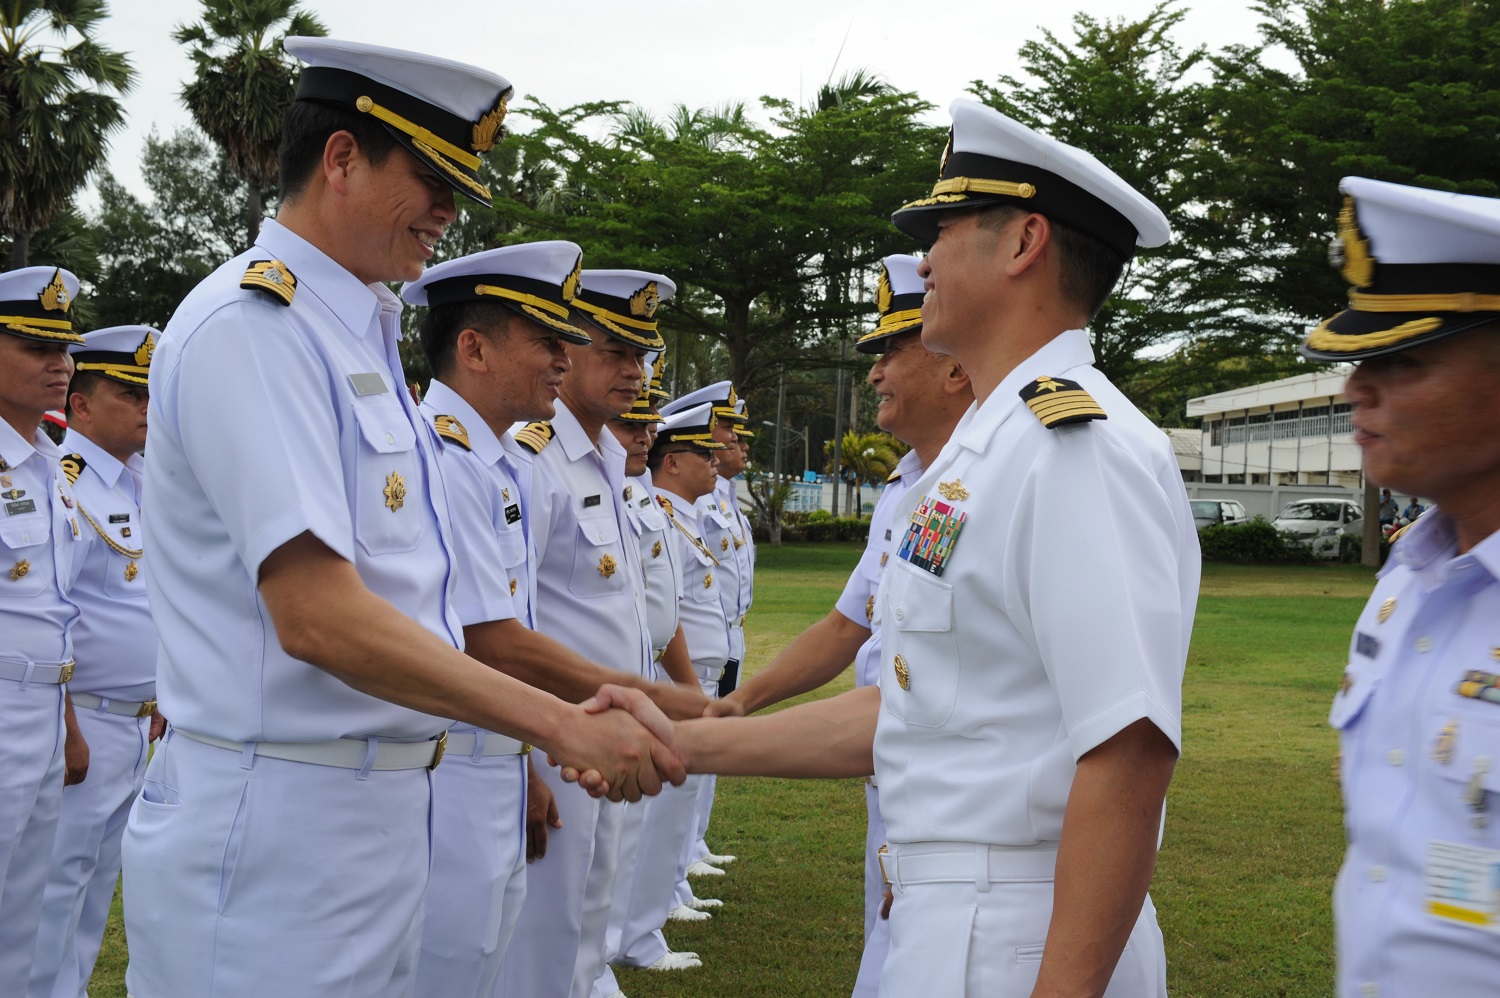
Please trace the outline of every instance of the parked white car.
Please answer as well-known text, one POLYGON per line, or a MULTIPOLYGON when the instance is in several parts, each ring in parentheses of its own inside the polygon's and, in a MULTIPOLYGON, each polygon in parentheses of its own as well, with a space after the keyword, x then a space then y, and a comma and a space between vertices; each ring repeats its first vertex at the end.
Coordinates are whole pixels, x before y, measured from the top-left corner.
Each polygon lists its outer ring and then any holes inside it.
POLYGON ((1362 532, 1363 511, 1359 505, 1349 500, 1327 499, 1311 499, 1289 502, 1273 522, 1276 529, 1294 535, 1318 557, 1335 559, 1339 556, 1341 535, 1360 536, 1362 532))
POLYGON ((1249 519, 1244 508, 1239 502, 1230 500, 1191 500, 1191 507, 1196 527, 1200 530, 1216 524, 1229 525, 1247 523, 1249 519))

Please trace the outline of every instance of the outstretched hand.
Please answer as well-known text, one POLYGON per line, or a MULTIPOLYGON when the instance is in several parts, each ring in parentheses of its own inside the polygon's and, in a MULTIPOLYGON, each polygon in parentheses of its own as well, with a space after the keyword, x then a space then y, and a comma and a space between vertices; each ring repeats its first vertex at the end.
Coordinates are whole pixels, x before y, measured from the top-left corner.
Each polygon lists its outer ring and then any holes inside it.
POLYGON ((643 692, 605 684, 594 697, 580 705, 577 723, 570 726, 559 752, 548 753, 551 762, 561 766, 563 779, 577 784, 594 796, 607 796, 612 800, 639 800, 640 796, 659 793, 665 781, 679 786, 686 778, 686 767, 676 753, 673 725, 643 692))
MULTIPOLYGON (((681 786, 686 777, 686 763, 678 746, 673 722, 641 691, 605 683, 594 696, 580 705, 585 713, 599 719, 616 718, 629 721, 649 733, 651 742, 649 749, 650 774, 640 785, 644 790, 654 776, 656 789, 645 789, 646 794, 659 792, 662 780, 681 786)), ((561 773, 564 781, 575 782, 594 796, 608 794, 612 800, 620 799, 599 770, 584 770, 563 763, 561 773)))

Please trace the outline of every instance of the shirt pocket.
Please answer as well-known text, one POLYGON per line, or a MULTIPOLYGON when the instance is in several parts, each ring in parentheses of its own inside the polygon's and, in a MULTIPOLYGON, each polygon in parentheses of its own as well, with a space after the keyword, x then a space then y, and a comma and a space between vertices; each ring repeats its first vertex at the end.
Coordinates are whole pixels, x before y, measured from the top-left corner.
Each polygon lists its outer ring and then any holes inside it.
POLYGON ((353 501, 356 539, 370 556, 413 551, 425 533, 421 507, 426 501, 414 429, 398 405, 356 405, 354 414, 360 437, 355 462, 355 496, 353 501))
POLYGON ((50 508, 43 503, 38 503, 38 512, 0 524, 0 597, 36 596, 53 575, 50 508))
POLYGON ((526 575, 526 564, 527 546, 524 532, 519 527, 498 531, 498 544, 501 563, 508 581, 510 595, 514 598, 522 598, 525 594, 520 591, 526 575))
POLYGON ((694 548, 692 562, 684 567, 683 587, 685 596, 698 604, 712 604, 720 602, 720 567, 694 548))
POLYGON ((954 628, 954 593, 951 586, 917 571, 894 565, 882 611, 882 657, 880 682, 884 707, 907 724, 929 727, 943 727, 954 713, 962 672, 954 628))
POLYGON ((1424 748, 1433 771, 1441 778, 1439 807, 1448 820, 1431 827, 1431 836, 1493 848, 1500 847, 1500 703, 1473 700, 1453 694, 1446 698, 1451 701, 1429 714, 1424 748), (1472 820, 1477 817, 1487 819, 1477 824, 1472 820))
POLYGON ((620 539, 619 527, 611 510, 606 509, 603 515, 579 517, 574 562, 569 588, 573 595, 582 598, 598 598, 621 594, 628 589, 627 565, 620 539))

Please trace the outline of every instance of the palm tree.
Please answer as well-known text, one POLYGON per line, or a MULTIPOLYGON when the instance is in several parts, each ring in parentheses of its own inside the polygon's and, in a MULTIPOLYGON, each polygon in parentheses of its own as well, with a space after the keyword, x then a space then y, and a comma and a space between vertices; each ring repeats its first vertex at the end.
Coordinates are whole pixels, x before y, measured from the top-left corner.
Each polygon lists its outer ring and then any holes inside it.
MULTIPOLYGON (((840 473, 855 489, 855 506, 849 511, 851 516, 859 516, 862 510, 862 485, 883 483, 895 469, 901 457, 909 448, 891 435, 883 432, 862 434, 850 431, 844 434, 839 448, 842 463, 840 473)), ((830 458, 831 468, 834 442, 829 440, 825 445, 825 452, 830 458)))
POLYGON ((27 265, 32 234, 46 227, 56 213, 67 206, 94 166, 104 160, 109 134, 121 126, 125 115, 118 98, 130 90, 135 75, 125 55, 98 45, 89 34, 107 13, 105 0, 7 0, 0 4, 0 226, 11 238, 9 265, 12 269, 27 265))
POLYGON ((285 54, 282 43, 287 35, 326 35, 326 26, 312 13, 298 9, 298 0, 203 0, 202 21, 177 25, 172 35, 177 42, 193 45, 191 54, 196 66, 194 79, 184 86, 179 96, 200 128, 220 147, 232 172, 247 182, 247 246, 257 239, 266 194, 276 186, 282 114, 294 98, 299 71, 294 60, 285 54))

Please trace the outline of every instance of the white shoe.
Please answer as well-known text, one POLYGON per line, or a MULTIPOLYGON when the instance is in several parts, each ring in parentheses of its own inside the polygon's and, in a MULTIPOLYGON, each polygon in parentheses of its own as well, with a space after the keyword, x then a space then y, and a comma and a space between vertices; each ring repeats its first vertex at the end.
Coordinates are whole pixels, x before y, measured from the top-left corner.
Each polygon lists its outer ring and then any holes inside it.
POLYGON ((700 912, 715 908, 722 907, 724 903, 721 899, 709 898, 700 898, 694 897, 686 902, 686 906, 700 912))
POLYGON ((696 953, 669 951, 644 969, 659 971, 669 971, 690 969, 702 966, 702 962, 696 953))
POLYGON ((681 905, 668 912, 667 919, 673 921, 684 921, 691 922, 708 920, 712 917, 708 912, 699 911, 685 905, 681 905))
POLYGON ((726 871, 721 868, 714 866, 707 862, 703 861, 695 861, 686 868, 686 877, 711 876, 724 876, 726 871))
POLYGON ((703 861, 714 866, 722 867, 735 862, 737 858, 735 855, 709 853, 705 856, 703 861))

